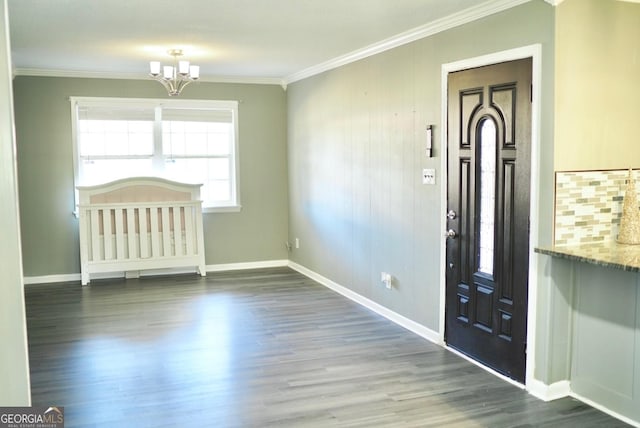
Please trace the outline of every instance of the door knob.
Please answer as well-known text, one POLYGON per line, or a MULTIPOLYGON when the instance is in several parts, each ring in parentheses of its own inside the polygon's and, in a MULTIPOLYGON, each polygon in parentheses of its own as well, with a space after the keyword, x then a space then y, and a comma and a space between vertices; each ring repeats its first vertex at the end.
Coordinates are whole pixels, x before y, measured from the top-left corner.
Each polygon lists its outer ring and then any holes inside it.
POLYGON ((453 210, 449 210, 446 216, 449 220, 452 220, 456 218, 457 217, 457 213, 453 210))
POLYGON ((457 237, 457 233, 452 229, 449 229, 449 230, 445 232, 445 237, 455 239, 457 237))

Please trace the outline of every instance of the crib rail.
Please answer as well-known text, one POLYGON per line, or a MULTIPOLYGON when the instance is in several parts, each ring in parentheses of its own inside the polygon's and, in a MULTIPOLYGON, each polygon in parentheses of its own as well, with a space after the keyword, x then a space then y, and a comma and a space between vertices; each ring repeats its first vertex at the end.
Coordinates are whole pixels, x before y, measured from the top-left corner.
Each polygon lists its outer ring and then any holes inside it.
POLYGON ((89 204, 79 206, 82 284, 86 285, 89 281, 91 273, 101 272, 132 271, 173 267, 196 266, 201 275, 205 275, 201 201, 149 202, 89 204))

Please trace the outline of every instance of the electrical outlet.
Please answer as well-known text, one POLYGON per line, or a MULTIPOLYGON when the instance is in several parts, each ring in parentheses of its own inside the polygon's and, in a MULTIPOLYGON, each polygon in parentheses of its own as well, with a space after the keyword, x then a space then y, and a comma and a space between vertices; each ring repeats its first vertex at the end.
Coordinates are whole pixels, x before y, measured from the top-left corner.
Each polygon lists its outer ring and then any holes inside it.
POLYGON ((435 169, 423 169, 422 172, 422 183, 425 184, 434 185, 436 184, 436 180, 435 173, 436 173, 435 169))
POLYGON ((391 274, 385 272, 381 272, 381 281, 389 291, 393 286, 393 278, 391 274))
POLYGON ((298 249, 300 248, 300 245, 299 238, 295 238, 295 248, 298 249))

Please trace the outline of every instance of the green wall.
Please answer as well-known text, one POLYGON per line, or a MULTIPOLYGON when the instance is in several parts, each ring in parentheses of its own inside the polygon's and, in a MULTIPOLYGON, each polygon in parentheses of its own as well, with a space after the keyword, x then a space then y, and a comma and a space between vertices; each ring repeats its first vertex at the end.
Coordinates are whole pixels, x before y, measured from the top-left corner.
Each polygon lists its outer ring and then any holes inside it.
MULTIPOLYGON (((434 331, 440 331, 441 244, 443 237, 441 196, 443 144, 440 140, 441 106, 441 68, 443 64, 532 44, 542 44, 542 75, 540 176, 539 236, 532 236, 532 245, 549 242, 552 230, 553 196, 553 118, 554 8, 545 2, 534 1, 292 84, 288 88, 290 239, 299 238, 300 248, 292 250, 292 260, 434 331), (430 159, 424 155, 425 124, 436 124, 435 157, 430 159), (437 186, 421 185, 422 168, 436 168, 437 186), (390 291, 382 286, 379 274, 383 271, 393 274, 395 288, 390 291)), ((536 368, 542 370, 541 379, 545 377, 545 364, 543 360, 536 368)), ((547 341, 543 331, 540 340, 547 341)))
MULTIPOLYGON (((167 98, 166 91, 155 81, 17 76, 14 81, 15 115, 22 231, 22 243, 25 277, 79 273, 78 220, 72 214, 74 203, 70 96, 154 98, 167 98)), ((282 87, 275 85, 261 85, 199 82, 186 88, 180 98, 187 99, 230 99, 239 101, 239 140, 241 213, 205 213, 204 218, 206 263, 210 265, 287 259, 286 246, 288 217, 286 130, 286 96, 282 87)))

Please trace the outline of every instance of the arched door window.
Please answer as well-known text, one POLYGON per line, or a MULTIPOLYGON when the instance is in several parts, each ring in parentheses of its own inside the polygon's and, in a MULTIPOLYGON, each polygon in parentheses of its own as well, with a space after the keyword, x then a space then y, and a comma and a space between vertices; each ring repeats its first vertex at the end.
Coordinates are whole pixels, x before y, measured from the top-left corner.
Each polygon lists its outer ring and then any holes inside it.
POLYGON ((493 276, 494 272, 494 242, 495 208, 496 166, 496 143, 497 139, 495 122, 490 118, 486 118, 481 121, 479 128, 479 137, 478 142, 480 154, 480 214, 479 237, 479 255, 478 270, 488 275, 493 276))

